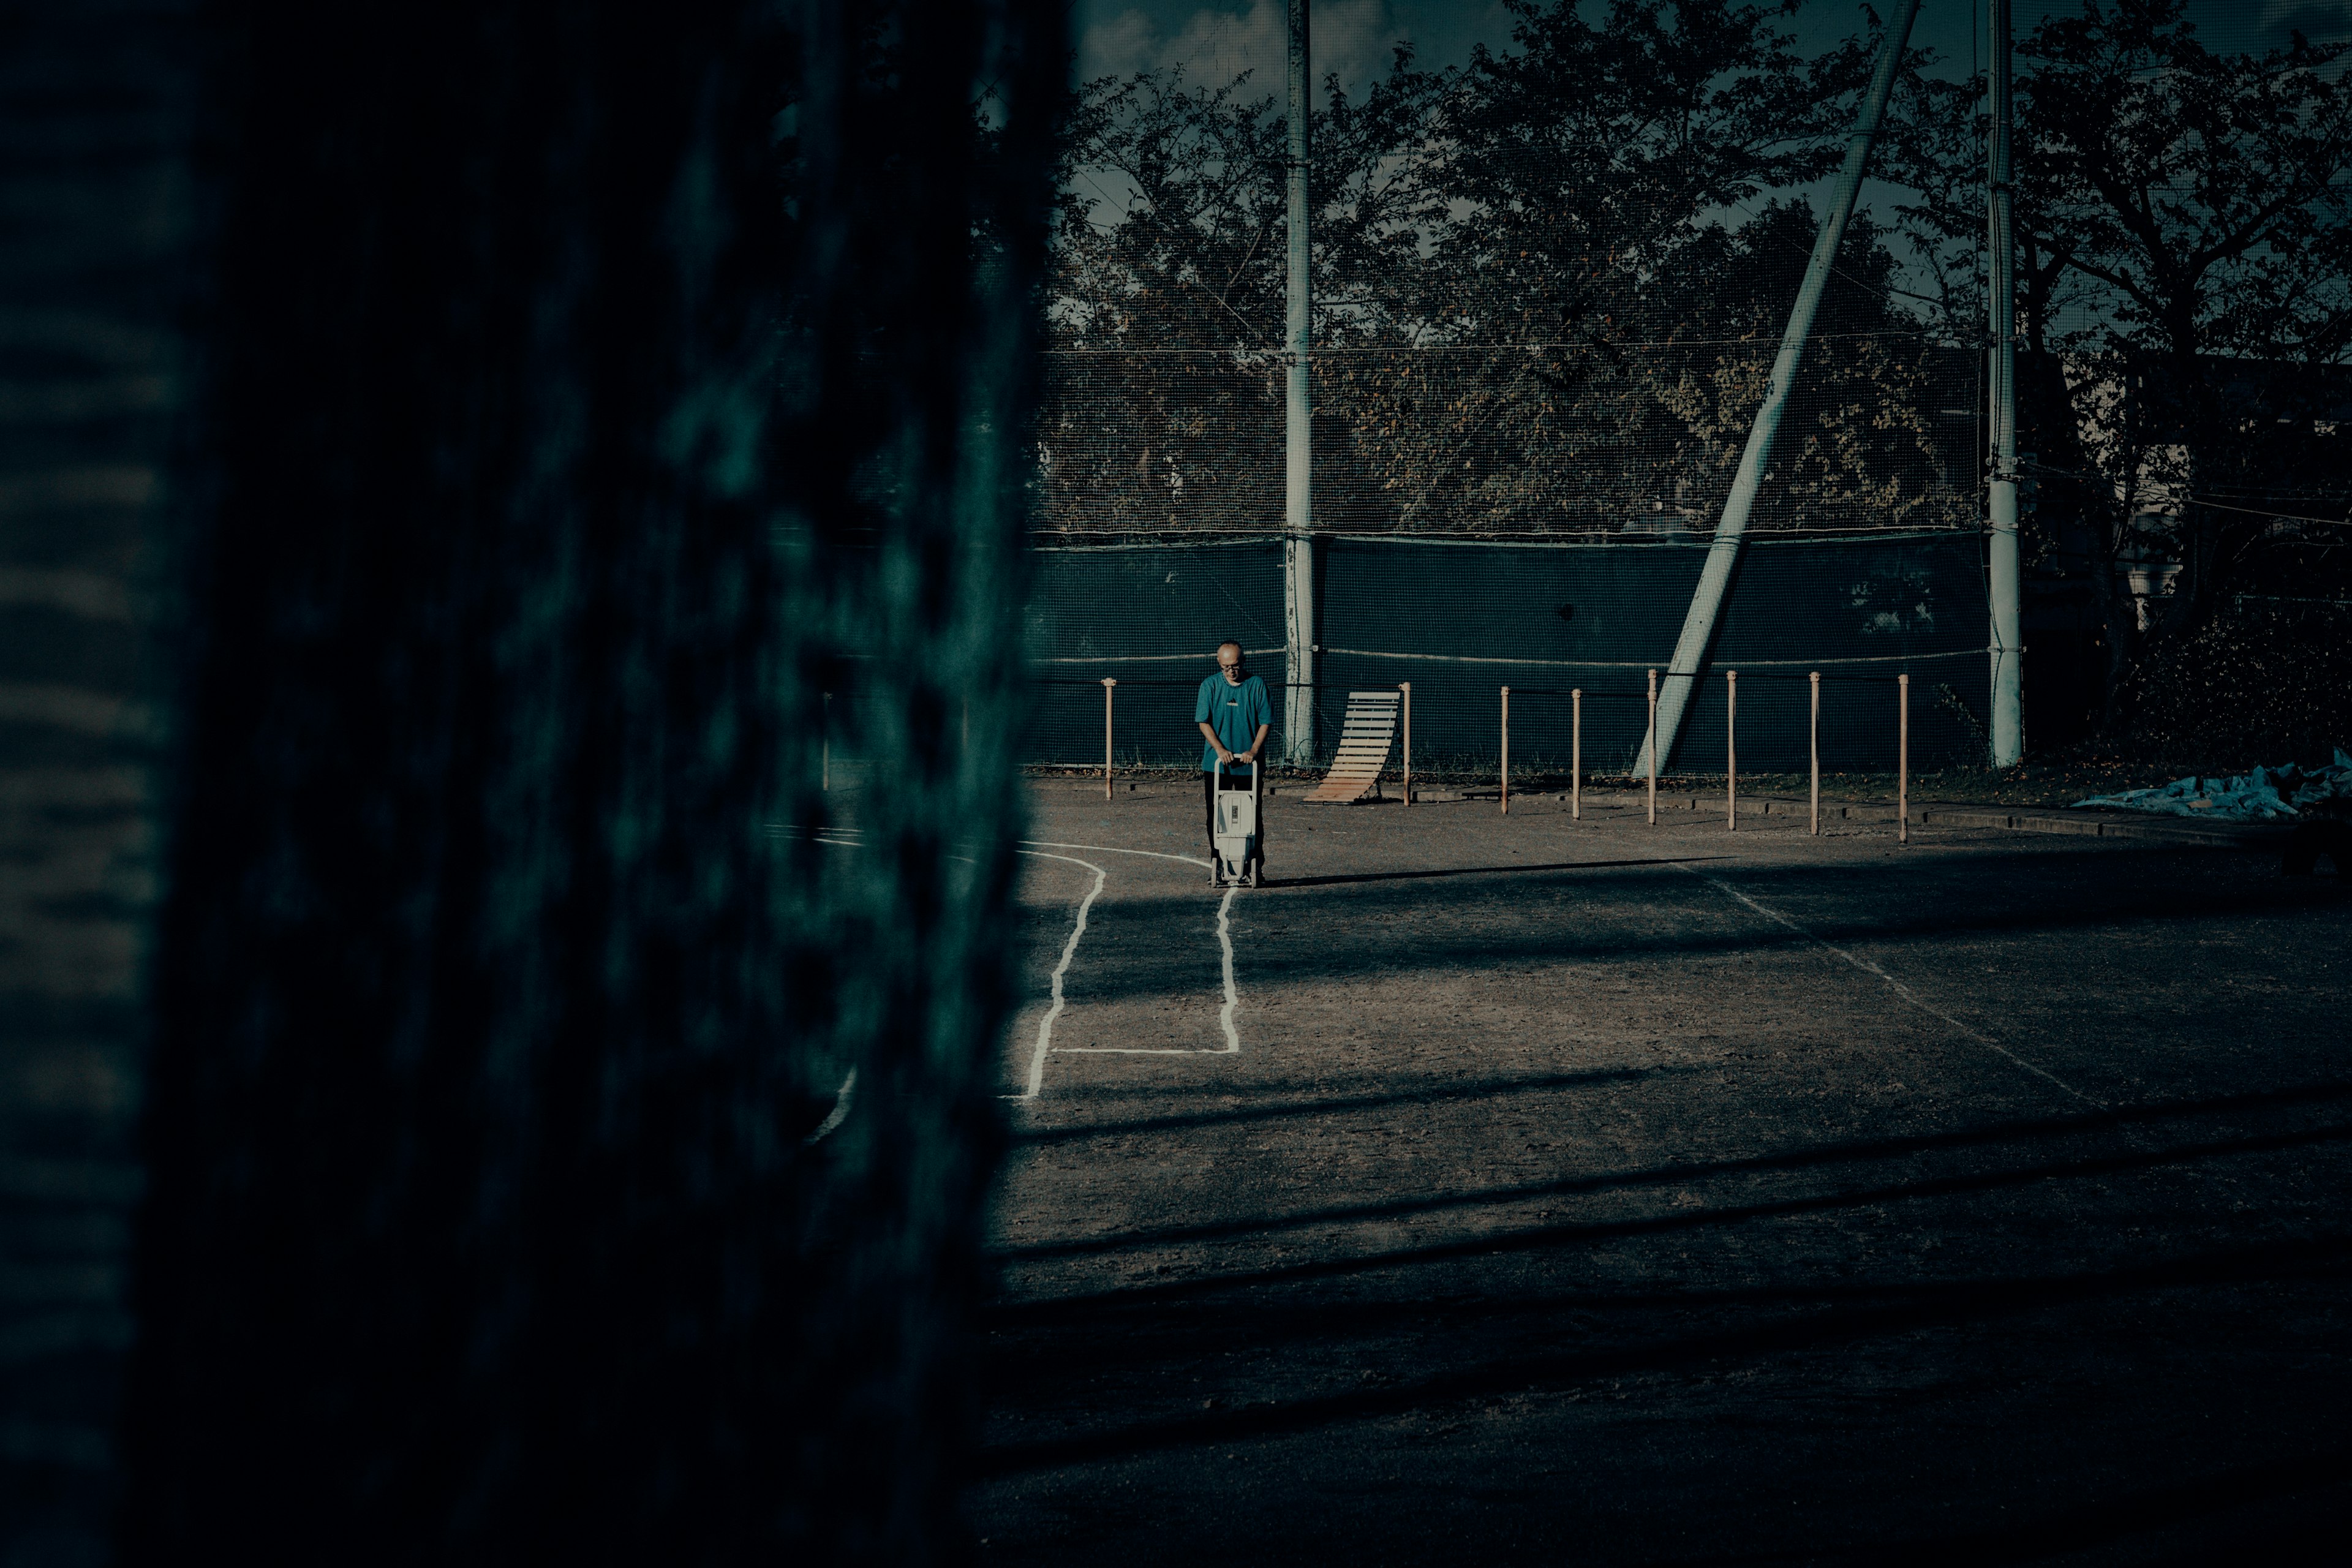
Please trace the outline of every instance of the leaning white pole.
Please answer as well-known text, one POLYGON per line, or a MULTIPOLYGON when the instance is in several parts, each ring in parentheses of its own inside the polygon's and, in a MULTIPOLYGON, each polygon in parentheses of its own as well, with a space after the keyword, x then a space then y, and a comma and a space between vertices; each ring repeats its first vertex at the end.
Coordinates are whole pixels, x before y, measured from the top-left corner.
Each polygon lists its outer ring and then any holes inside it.
POLYGON ((2010 0, 1989 0, 1990 143, 1989 150, 1990 355, 1989 404, 1993 467, 1989 491, 1988 586, 1991 625, 1991 762, 1996 768, 2016 765, 2022 755, 2021 690, 2021 580, 2016 424, 2015 337, 2011 167, 2011 13, 2010 0))
POLYGON ((1845 160, 1776 358, 1768 392, 1755 421, 1670 663, 1654 744, 1671 756, 1739 554, 1749 517, 1769 464, 1776 434, 1802 361, 1812 321, 1823 296, 1843 235, 1855 204, 1869 151, 1876 134, 1917 6, 1917 0, 1897 0, 1877 64, 1849 142, 1845 160))
POLYGON ((1311 110, 1307 0, 1288 0, 1287 178, 1287 231, 1288 251, 1286 331, 1285 602, 1286 655, 1285 748, 1287 761, 1294 767, 1312 766, 1316 754, 1316 623, 1311 500, 1311 435, 1308 158, 1311 110))

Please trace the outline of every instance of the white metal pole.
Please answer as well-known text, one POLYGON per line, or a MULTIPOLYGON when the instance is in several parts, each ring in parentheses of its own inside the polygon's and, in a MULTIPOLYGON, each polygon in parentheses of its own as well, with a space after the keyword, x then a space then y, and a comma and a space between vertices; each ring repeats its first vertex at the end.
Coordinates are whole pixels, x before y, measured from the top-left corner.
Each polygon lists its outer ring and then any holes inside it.
POLYGON ((1990 328, 1989 405, 1992 468, 1989 494, 1988 586, 1991 616, 1991 762, 1995 767, 2010 767, 2021 761, 2021 593, 2017 444, 2011 135, 2012 110, 2011 0, 1988 0, 1990 132, 1988 221, 1990 328))
POLYGON ((1500 800, 1501 812, 1507 815, 1508 804, 1508 703, 1510 689, 1507 685, 1500 688, 1501 697, 1501 748, 1500 800))
POLYGON ((1685 678, 1668 689, 1653 750, 1674 748, 1730 584, 1752 510, 1765 479, 1778 430, 1804 356, 1811 328, 1825 291, 1917 8, 1917 0, 1895 0, 1888 16, 1880 56, 1848 142, 1844 163, 1789 318, 1763 400, 1756 415, 1669 666, 1670 675, 1685 678))
POLYGON ((1311 491, 1310 281, 1309 132, 1311 118, 1307 0, 1287 0, 1287 243, 1286 449, 1286 665, 1285 741, 1288 762, 1295 767, 1310 767, 1315 760, 1317 651, 1311 491))

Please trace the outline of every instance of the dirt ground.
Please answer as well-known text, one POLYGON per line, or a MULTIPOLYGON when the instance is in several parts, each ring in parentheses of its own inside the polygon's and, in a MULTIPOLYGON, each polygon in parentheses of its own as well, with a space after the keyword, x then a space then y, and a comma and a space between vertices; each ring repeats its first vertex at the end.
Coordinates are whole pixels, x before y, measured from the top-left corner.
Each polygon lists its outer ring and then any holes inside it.
POLYGON ((2155 1563, 2335 1554, 2352 1491, 2352 1068, 2346 1016, 2352 899, 2341 879, 2284 879, 2273 854, 1984 832, 1848 826, 1816 840, 1797 822, 1678 814, 1650 828, 1637 808, 1520 800, 1332 807, 1268 803, 1270 888, 1218 893, 1202 856, 1198 792, 1150 785, 1108 803, 1064 781, 1038 781, 1023 905, 1024 1005, 1006 1037, 1002 1080, 1015 1139, 996 1210, 983 1478, 968 1502, 985 1561, 1010 1563, 2155 1563))

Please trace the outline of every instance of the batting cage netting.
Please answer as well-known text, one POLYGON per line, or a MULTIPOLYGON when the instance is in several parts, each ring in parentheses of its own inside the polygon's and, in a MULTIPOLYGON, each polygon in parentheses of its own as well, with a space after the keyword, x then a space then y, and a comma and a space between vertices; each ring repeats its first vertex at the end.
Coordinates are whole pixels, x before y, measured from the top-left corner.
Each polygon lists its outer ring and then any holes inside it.
MULTIPOLYGON (((1496 758, 1500 687, 1512 687, 1512 754, 1531 767, 1569 759, 1572 689, 1583 691, 1583 757, 1590 767, 1628 766, 1645 732, 1647 669, 1664 671, 1706 552, 1703 542, 1542 543, 1344 537, 1318 541, 1318 756, 1330 754, 1349 690, 1412 683, 1415 759, 1436 766, 1496 758)), ((1802 768, 1810 744, 1810 672, 1821 671, 1823 766, 1883 770, 1895 762, 1895 675, 1912 675, 1911 743, 1915 766, 1981 762, 1989 675, 1981 546, 1974 531, 1750 541, 1671 766, 1719 772, 1725 749, 1724 670, 1739 671, 1738 745, 1743 766, 1802 768)), ((1116 679, 1113 751, 1122 765, 1198 759, 1192 696, 1222 638, 1239 639, 1269 687, 1285 682, 1282 543, 1265 539, 1207 543, 1037 549, 1024 629, 1034 687, 1019 753, 1031 762, 1101 763, 1104 752, 1103 677, 1116 679)))

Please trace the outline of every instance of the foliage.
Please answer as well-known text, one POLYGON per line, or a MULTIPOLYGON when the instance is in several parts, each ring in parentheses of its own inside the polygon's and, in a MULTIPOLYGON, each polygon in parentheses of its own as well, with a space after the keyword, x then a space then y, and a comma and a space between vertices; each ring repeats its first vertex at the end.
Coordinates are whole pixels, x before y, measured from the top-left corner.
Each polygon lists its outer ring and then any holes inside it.
MULTIPOLYGON (((2019 47, 2015 175, 2021 421, 2040 494, 2028 547, 2053 572, 2080 574, 2098 600, 2108 658, 2106 722, 2121 726, 2135 693, 2153 690, 2147 659, 2175 660, 2231 594, 2278 587, 2325 563, 2331 528, 2297 520, 2340 511, 2349 458, 2337 429, 2350 384, 2342 374, 2352 340, 2352 100, 2336 68, 2345 46, 2294 42, 2260 55, 2216 55, 2199 40, 2183 0, 2084 0, 2078 12, 2045 18, 2019 47), (2167 594, 2135 591, 2133 571, 2169 577, 2167 594)), ((1891 149, 1890 174, 1914 191, 1900 220, 1918 256, 1940 258, 1955 308, 1982 298, 1958 259, 1983 221, 1980 85, 1916 82, 1891 149)))
POLYGON ((2232 600, 2189 634, 2159 646, 2135 671, 2128 722, 2122 734, 2137 753, 2192 771, 2241 771, 2251 763, 2324 763, 2352 736, 2352 605, 2248 597, 2232 600))
MULTIPOLYGON (((1873 49, 1862 39, 1805 62, 1768 10, 1710 0, 1622 0, 1601 16, 1520 0, 1511 45, 1448 72, 1423 72, 1401 50, 1388 77, 1353 99, 1334 80, 1312 129, 1318 519, 1326 529, 1580 533, 1712 519, 1747 434, 1813 233, 1809 213, 1764 196, 1829 170, 1873 49)), ((1052 354, 1040 455, 1044 521, 1074 531, 1263 527, 1280 513, 1285 131, 1274 100, 1251 96, 1247 78, 1206 89, 1173 70, 1089 84, 1072 120, 1070 167, 1095 209, 1061 231, 1051 285, 1052 354)), ((1759 525, 1820 527, 1964 521, 1950 455, 1932 426, 1933 346, 1894 298, 1883 236, 1853 225, 1759 525)))

